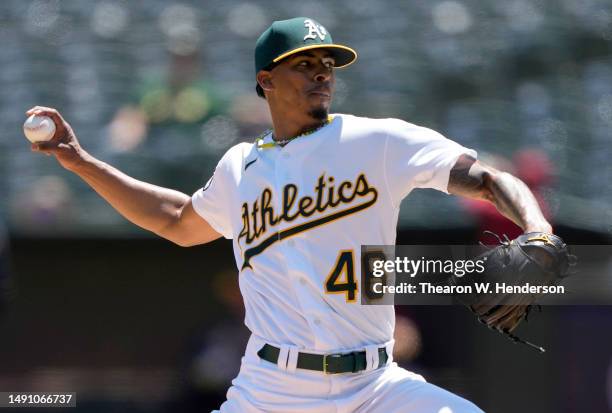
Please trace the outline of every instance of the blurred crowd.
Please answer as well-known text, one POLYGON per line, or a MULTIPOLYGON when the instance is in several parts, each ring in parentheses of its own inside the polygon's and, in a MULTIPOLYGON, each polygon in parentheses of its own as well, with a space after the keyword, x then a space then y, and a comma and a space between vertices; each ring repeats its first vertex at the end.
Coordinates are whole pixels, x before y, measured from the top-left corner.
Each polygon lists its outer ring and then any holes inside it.
MULTIPOLYGON (((541 152, 554 164, 555 185, 542 195, 556 221, 599 231, 612 231, 612 215, 607 207, 612 200, 611 180, 609 130, 612 123, 612 3, 606 0, 512 0, 494 3, 475 0, 412 1, 408 2, 347 0, 324 3, 316 0, 293 3, 225 1, 105 0, 93 2, 74 0, 0 1, 0 35, 3 40, 0 69, 0 125, 4 132, 0 137, 0 212, 12 231, 24 234, 132 234, 139 230, 129 226, 75 178, 60 170, 52 160, 32 155, 19 129, 26 109, 36 104, 58 107, 70 121, 87 150, 139 178, 191 193, 205 182, 222 153, 236 142, 251 140, 270 125, 266 105, 254 94, 253 45, 258 35, 272 20, 298 15, 312 16, 325 24, 338 40, 356 47, 360 61, 348 70, 339 72, 334 111, 377 117, 397 117, 433 128, 469 147, 507 158, 528 147, 541 152)), ((432 213, 430 193, 411 198, 411 206, 401 212, 402 225, 463 225, 471 220, 453 198, 435 199, 439 208, 432 213)))

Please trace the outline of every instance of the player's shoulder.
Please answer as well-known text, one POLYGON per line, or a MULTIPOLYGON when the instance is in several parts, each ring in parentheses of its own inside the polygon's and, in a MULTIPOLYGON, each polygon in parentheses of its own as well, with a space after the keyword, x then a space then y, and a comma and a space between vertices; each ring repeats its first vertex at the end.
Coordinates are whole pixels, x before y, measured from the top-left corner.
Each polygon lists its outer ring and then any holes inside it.
POLYGON ((406 139, 411 139, 436 138, 441 135, 437 132, 424 126, 418 125, 399 118, 374 118, 359 116, 348 114, 336 114, 333 116, 338 116, 342 121, 348 130, 358 131, 362 134, 369 135, 380 135, 394 137, 400 137, 406 139))
POLYGON ((229 166, 234 165, 239 165, 243 164, 245 159, 249 157, 250 154, 254 152, 254 147, 253 143, 245 142, 241 142, 228 149, 221 159, 221 163, 225 164, 229 166))
POLYGON ((241 142, 236 144, 227 150, 227 151, 223 157, 229 160, 237 160, 244 159, 250 153, 254 150, 254 143, 244 141, 246 142, 241 142))
POLYGON ((245 161, 257 156, 257 141, 263 138, 271 132, 269 131, 264 132, 258 136, 236 144, 229 148, 222 157, 219 163, 219 165, 228 169, 232 169, 244 165, 245 161))

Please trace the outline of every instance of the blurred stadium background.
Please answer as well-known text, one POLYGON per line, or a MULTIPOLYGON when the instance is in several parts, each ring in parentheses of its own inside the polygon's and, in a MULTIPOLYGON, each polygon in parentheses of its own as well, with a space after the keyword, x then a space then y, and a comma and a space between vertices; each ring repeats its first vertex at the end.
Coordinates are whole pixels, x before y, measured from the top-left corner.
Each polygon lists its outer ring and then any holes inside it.
MULTIPOLYGON (((255 39, 274 20, 303 15, 317 19, 332 32, 336 41, 352 45, 359 53, 358 63, 338 73, 334 111, 373 117, 397 117, 435 129, 477 151, 480 157, 525 179, 532 187, 561 234, 571 242, 586 244, 609 243, 612 231, 612 0, 459 0, 425 1, 362 0, 281 2, 219 0, 197 1, 142 0, 134 1, 0 1, 0 248, 0 288, 9 291, 5 313, 0 315, 0 391, 78 391, 80 412, 123 412, 204 411, 217 406, 237 366, 246 334, 241 325, 241 304, 235 295, 236 275, 228 242, 185 250, 156 239, 121 218, 77 178, 62 170, 53 159, 32 154, 21 130, 25 111, 36 104, 57 107, 72 124, 86 150, 137 178, 192 193, 208 179, 222 153, 237 142, 251 140, 270 125, 265 102, 255 96, 252 54, 255 39)), ((406 366, 426 375, 430 381, 469 397, 490 412, 606 412, 612 404, 612 313, 609 307, 548 308, 524 332, 551 349, 542 357, 480 329, 462 309, 438 308, 400 309, 404 341, 412 343, 405 353, 406 366)), ((402 209, 398 242, 465 242, 474 238, 491 211, 431 191, 413 193, 402 209)))

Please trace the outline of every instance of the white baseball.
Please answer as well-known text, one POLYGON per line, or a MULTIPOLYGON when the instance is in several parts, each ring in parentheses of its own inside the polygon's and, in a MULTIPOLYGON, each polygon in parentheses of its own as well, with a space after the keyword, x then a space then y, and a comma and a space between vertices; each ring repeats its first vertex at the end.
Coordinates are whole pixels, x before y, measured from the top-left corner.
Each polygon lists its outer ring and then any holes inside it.
POLYGON ((44 116, 31 115, 24 123, 23 130, 26 137, 29 141, 34 143, 37 142, 47 141, 53 138, 56 130, 55 124, 51 118, 44 116))

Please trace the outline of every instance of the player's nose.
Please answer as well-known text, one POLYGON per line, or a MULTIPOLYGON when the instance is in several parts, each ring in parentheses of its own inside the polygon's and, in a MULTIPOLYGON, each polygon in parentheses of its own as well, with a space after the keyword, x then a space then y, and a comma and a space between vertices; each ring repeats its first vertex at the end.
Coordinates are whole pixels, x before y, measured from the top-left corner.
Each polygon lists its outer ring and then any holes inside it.
POLYGON ((323 65, 321 65, 317 70, 314 76, 314 79, 317 83, 328 82, 331 80, 332 74, 332 70, 329 68, 323 65))
POLYGON ((326 82, 330 80, 330 76, 332 76, 328 73, 318 73, 317 75, 316 73, 314 80, 318 83, 326 82))

